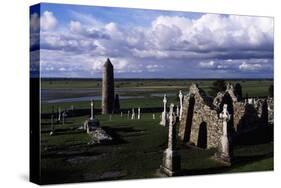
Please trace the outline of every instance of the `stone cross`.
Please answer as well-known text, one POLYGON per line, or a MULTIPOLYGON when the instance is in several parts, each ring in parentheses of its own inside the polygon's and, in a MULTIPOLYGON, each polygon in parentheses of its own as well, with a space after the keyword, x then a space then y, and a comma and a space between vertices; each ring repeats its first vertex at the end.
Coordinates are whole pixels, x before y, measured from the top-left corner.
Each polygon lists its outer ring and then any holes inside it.
POLYGON ((132 111, 132 115, 131 119, 134 120, 135 118, 135 112, 133 107, 132 111))
POLYGON ((63 111, 62 116, 62 123, 64 126, 65 121, 66 113, 67 112, 63 111))
POLYGON ((167 98, 165 93, 163 100, 164 108, 164 109, 162 113, 161 118, 160 125, 163 125, 165 127, 167 123, 167 114, 166 110, 167 98))
POLYGON ((61 108, 59 106, 58 113, 58 121, 61 121, 61 108))
POLYGON ((138 108, 138 112, 137 119, 139 120, 141 117, 140 111, 140 107, 138 108))
POLYGON ((172 103, 171 105, 170 103, 169 119, 169 132, 168 147, 171 151, 172 150, 175 148, 176 139, 175 141, 176 135, 175 137, 174 131, 175 129, 173 125, 174 125, 174 117, 173 112, 174 104, 172 103))
POLYGON ((183 95, 181 89, 179 92, 180 108, 179 115, 179 120, 183 119, 182 118, 183 106, 183 95))
POLYGON ((228 111, 227 110, 227 104, 224 104, 223 109, 223 110, 219 115, 223 122, 223 134, 221 138, 221 149, 219 158, 226 162, 230 162, 229 142, 228 138, 227 127, 227 123, 230 119, 231 117, 228 111))
POLYGON ((173 111, 174 105, 175 104, 171 104, 170 106, 169 119, 169 124, 168 143, 168 147, 164 152, 163 161, 161 166, 160 167, 160 171, 164 173, 169 176, 173 176, 178 174, 180 171, 181 166, 180 163, 180 156, 178 152, 176 150, 176 134, 175 119, 173 111))
POLYGON ((51 118, 51 130, 49 134, 51 135, 49 136, 53 135, 55 130, 54 129, 54 116, 52 113, 51 118))
POLYGON ((165 93, 163 100, 164 107, 164 111, 166 114, 166 110, 167 98, 165 93))
POLYGON ((91 100, 91 115, 90 119, 93 120, 94 116, 94 102, 95 101, 91 100))

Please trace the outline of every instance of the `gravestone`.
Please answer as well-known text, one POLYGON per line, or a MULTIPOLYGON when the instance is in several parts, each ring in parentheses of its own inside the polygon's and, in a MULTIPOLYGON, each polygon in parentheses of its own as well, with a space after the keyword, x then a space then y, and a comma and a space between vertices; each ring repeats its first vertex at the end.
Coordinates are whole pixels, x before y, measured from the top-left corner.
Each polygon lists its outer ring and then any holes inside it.
POLYGON ((139 120, 141 116, 140 115, 140 108, 138 108, 138 118, 139 120))
POLYGON ((132 115, 131 119, 134 120, 135 118, 135 112, 133 107, 132 111, 132 115))
POLYGON ((51 137, 53 135, 55 131, 54 122, 54 116, 52 113, 51 118, 51 130, 49 134, 50 134, 51 137))
POLYGON ((58 111, 58 117, 57 121, 60 122, 61 120, 61 108, 59 106, 58 111))
POLYGON ((94 110, 94 100, 91 100, 90 105, 91 111, 90 118, 84 122, 84 125, 83 126, 85 131, 86 129, 87 133, 92 132, 90 131, 94 130, 100 126, 99 120, 95 117, 94 110))
POLYGON ((166 110, 167 98, 165 93, 163 100, 163 111, 161 117, 160 125, 164 126, 165 128, 167 124, 167 114, 166 110))
POLYGON ((217 158, 222 161, 230 165, 231 163, 230 147, 228 137, 228 129, 227 122, 230 120, 231 116, 228 112, 227 109, 227 104, 224 104, 223 109, 223 111, 219 114, 219 118, 222 119, 223 125, 223 133, 221 137, 221 141, 218 153, 216 153, 216 158, 217 158))
POLYGON ((152 118, 155 119, 155 114, 154 115, 153 113, 152 118))
POLYGON ((64 126, 65 122, 65 118, 67 115, 65 111, 63 111, 62 116, 62 123, 64 126))
POLYGON ((102 114, 108 114, 113 112, 114 102, 114 79, 113 66, 109 59, 108 58, 104 65, 103 73, 102 86, 102 114))
POLYGON ((128 109, 127 118, 128 119, 130 119, 130 111, 128 109))
POLYGON ((169 125, 168 144, 168 148, 164 151, 163 155, 163 159, 162 164, 160 167, 160 171, 168 176, 174 176, 179 174, 180 173, 181 165, 181 159, 179 154, 176 150, 176 128, 175 126, 176 122, 176 118, 174 117, 173 110, 174 104, 171 104, 170 106, 169 121, 169 125))
POLYGON ((179 94, 180 105, 179 116, 179 120, 181 121, 182 120, 183 108, 183 95, 181 90, 180 89, 179 94))

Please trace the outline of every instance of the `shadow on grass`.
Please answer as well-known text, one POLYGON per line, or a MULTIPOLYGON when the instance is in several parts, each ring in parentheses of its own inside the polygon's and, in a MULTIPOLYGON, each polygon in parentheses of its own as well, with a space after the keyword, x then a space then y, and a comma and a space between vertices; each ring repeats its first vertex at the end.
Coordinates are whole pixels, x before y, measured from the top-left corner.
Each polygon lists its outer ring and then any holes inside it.
MULTIPOLYGON (((222 164, 222 166, 215 167, 203 169, 182 169, 180 175, 178 176, 195 175, 213 174, 224 173, 231 173, 231 171, 230 170, 242 167, 249 164, 273 157, 273 153, 271 152, 266 154, 261 155, 249 156, 239 156, 233 157, 232 164, 231 166, 227 166, 222 164)), ((250 169, 246 171, 258 171, 255 169, 250 169)))
POLYGON ((128 143, 130 143, 126 140, 122 138, 127 137, 119 134, 121 133, 135 133, 135 135, 129 135, 132 136, 141 136, 145 130, 140 129, 136 129, 132 127, 112 127, 105 126, 101 127, 114 139, 110 142, 110 145, 115 145, 128 143), (137 134, 140 133, 142 134, 137 134))

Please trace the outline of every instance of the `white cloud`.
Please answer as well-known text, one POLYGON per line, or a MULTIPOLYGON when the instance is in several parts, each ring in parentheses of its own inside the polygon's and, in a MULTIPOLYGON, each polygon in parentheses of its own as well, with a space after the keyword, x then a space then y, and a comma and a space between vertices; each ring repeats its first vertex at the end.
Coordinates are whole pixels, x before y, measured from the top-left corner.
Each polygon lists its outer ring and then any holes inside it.
POLYGON ((95 19, 93 16, 73 13, 75 21, 71 20, 65 27, 71 32, 62 32, 54 30, 58 22, 52 12, 45 11, 42 15, 41 20, 47 23, 43 29, 41 36, 41 48, 55 51, 52 54, 62 51, 58 55, 47 57, 56 71, 61 67, 65 67, 68 71, 72 66, 72 70, 91 71, 94 73, 101 73, 103 65, 108 56, 111 60, 117 73, 132 72, 154 72, 159 70, 163 67, 168 67, 166 61, 182 63, 182 66, 189 65, 191 69, 196 68, 200 69, 239 71, 247 71, 260 70, 264 68, 268 70, 272 70, 272 61, 264 62, 259 62, 259 59, 267 60, 272 58, 273 36, 273 20, 270 18, 266 18, 243 16, 230 16, 224 15, 206 14, 196 19, 191 19, 186 17, 174 16, 160 16, 151 21, 149 26, 132 27, 125 25, 120 25, 114 22, 103 23, 95 19), (163 66, 154 63, 163 60, 163 66), (55 63, 61 64, 56 66, 55 63))
POLYGON ((80 32, 82 28, 81 27, 81 23, 78 21, 72 21, 71 19, 69 26, 70 31, 75 32, 80 32))
POLYGON ((53 30, 56 26, 58 22, 56 18, 53 14, 53 12, 48 11, 44 11, 40 19, 40 23, 42 24, 40 24, 42 29, 46 31, 47 30, 53 30))
POLYGON ((200 62, 199 65, 200 67, 205 68, 214 68, 215 66, 215 62, 212 60, 208 62, 200 62))
POLYGON ((239 66, 239 68, 240 70, 245 71, 256 71, 262 69, 262 65, 261 64, 257 64, 256 62, 256 64, 252 64, 244 62, 239 66))

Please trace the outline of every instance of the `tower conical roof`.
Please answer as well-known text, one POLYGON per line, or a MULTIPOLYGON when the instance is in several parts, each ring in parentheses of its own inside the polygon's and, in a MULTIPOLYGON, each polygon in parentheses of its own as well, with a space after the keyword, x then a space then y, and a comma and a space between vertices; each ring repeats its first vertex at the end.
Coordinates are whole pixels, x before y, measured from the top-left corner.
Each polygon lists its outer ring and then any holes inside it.
POLYGON ((109 58, 108 57, 104 65, 106 67, 113 67, 113 66, 109 58))

